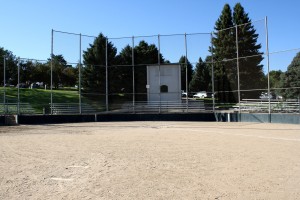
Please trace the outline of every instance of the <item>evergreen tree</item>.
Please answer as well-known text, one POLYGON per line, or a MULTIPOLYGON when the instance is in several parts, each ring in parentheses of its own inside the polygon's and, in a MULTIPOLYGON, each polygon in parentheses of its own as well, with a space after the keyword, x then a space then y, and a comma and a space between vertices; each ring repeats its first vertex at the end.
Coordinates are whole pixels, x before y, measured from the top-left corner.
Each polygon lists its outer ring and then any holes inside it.
MULTIPOLYGON (((215 89, 218 93, 218 98, 223 102, 237 102, 238 77, 237 70, 237 63, 236 58, 237 54, 236 35, 236 28, 238 35, 239 70, 240 88, 242 90, 260 89, 265 87, 263 70, 263 66, 260 64, 263 59, 260 51, 261 45, 257 43, 258 36, 247 14, 244 10, 240 3, 237 3, 234 8, 233 14, 231 14, 231 10, 229 5, 225 4, 221 15, 217 21, 215 27, 216 32, 214 34, 212 42, 214 47, 209 50, 213 53, 215 64, 214 63, 215 89)), ((241 92, 241 98, 256 98, 260 95, 258 90, 253 92, 241 92)))
POLYGON ((210 86, 211 79, 209 69, 207 64, 205 64, 201 58, 200 56, 198 63, 196 65, 192 79, 190 83, 189 84, 189 88, 191 92, 206 91, 208 91, 210 86))
MULTIPOLYGON (((147 100, 147 91, 146 87, 147 81, 147 70, 146 66, 149 64, 158 64, 159 60, 158 59, 158 51, 157 47, 153 44, 149 44, 144 41, 141 41, 138 46, 136 46, 134 50, 135 56, 135 66, 136 64, 135 73, 135 91, 137 95, 135 100, 143 101, 147 100)), ((160 53, 160 63, 162 64, 164 63, 164 59, 162 55, 160 53)))
MULTIPOLYGON (((260 64, 263 59, 261 51, 260 53, 261 44, 257 44, 258 35, 248 16, 248 13, 246 13, 240 3, 237 3, 234 8, 233 15, 233 25, 237 26, 238 39, 238 43, 239 57, 247 57, 251 56, 251 58, 243 58, 239 59, 239 63, 240 89, 243 90, 260 89, 266 87, 266 83, 264 80, 263 66, 260 64)), ((241 92, 242 98, 258 98, 260 91, 246 92, 248 93, 241 92)))
POLYGON ((213 48, 209 50, 212 51, 214 58, 214 70, 215 86, 215 90, 217 94, 218 99, 223 102, 233 102, 237 100, 230 91, 235 88, 236 65, 232 61, 232 59, 236 58, 235 36, 234 33, 235 29, 233 27, 232 13, 229 4, 225 4, 223 8, 222 12, 220 16, 216 22, 214 29, 215 29, 214 35, 212 40, 213 48))
MULTIPOLYGON (((131 94, 133 91, 133 84, 132 77, 133 73, 132 70, 132 47, 128 45, 126 45, 116 57, 116 61, 117 65, 114 70, 115 73, 113 74, 112 81, 110 84, 111 91, 114 93, 126 93, 131 94)), ((131 98, 131 95, 129 95, 129 98, 131 98)))
POLYGON ((188 88, 188 91, 186 91, 186 80, 187 82, 188 87, 190 83, 192 79, 193 75, 193 67, 191 63, 190 63, 188 59, 187 60, 187 65, 186 62, 186 58, 185 56, 181 56, 180 61, 179 59, 179 63, 181 67, 181 90, 183 90, 187 92, 192 91, 188 88), (186 77, 186 68, 187 70, 187 80, 186 77))
POLYGON ((282 86, 284 88, 290 88, 282 90, 282 93, 285 98, 288 98, 295 99, 300 97, 300 55, 300 51, 293 59, 290 65, 289 65, 285 74, 283 77, 283 81, 282 86))
MULTIPOLYGON (((90 46, 83 54, 83 60, 84 66, 82 76, 82 85, 84 89, 91 92, 95 92, 105 94, 106 90, 106 67, 105 69, 106 63, 106 43, 107 39, 101 32, 99 35, 90 46)), ((117 50, 110 41, 107 45, 108 61, 108 66, 112 66, 114 64, 117 50)))
MULTIPOLYGON (((158 64, 158 51, 157 47, 153 44, 150 44, 150 46, 147 42, 143 41, 140 41, 139 45, 135 47, 135 64, 139 65, 142 64, 158 64)), ((160 63, 164 63, 164 59, 162 55, 160 53, 160 63)))

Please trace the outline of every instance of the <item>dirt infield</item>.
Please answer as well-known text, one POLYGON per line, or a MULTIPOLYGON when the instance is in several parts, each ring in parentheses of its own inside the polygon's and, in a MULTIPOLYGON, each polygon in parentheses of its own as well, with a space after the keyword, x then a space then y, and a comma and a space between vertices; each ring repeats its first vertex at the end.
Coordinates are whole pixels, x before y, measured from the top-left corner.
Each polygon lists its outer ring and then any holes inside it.
POLYGON ((238 123, 170 122, 110 122, 108 123, 89 123, 0 127, 0 199, 151 199, 214 199, 300 199, 300 125, 238 123))

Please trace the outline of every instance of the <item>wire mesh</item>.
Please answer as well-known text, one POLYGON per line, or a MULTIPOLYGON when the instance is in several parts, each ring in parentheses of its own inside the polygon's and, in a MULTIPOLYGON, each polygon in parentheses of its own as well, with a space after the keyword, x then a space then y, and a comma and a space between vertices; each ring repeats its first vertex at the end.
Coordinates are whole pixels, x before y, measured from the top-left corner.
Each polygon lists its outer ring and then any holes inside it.
POLYGON ((208 33, 187 33, 162 35, 136 36, 109 38, 100 33, 97 37, 81 34, 77 34, 53 30, 52 57, 44 61, 29 59, 10 60, 6 58, 1 60, 0 76, 3 77, 0 93, 0 113, 31 114, 58 114, 112 112, 138 112, 139 108, 141 112, 202 112, 227 110, 231 111, 263 113, 299 113, 300 86, 297 78, 299 75, 295 71, 292 64, 300 49, 294 49, 277 52, 268 52, 266 20, 260 20, 208 33), (178 66, 181 75, 175 79, 180 80, 180 85, 176 92, 170 90, 171 83, 165 82, 165 78, 170 72, 164 71, 172 64, 178 66), (148 75, 150 66, 156 69, 156 86, 151 85, 148 75), (164 93, 177 96, 165 101, 164 93), (157 97, 156 101, 149 101, 151 95, 157 97), (148 88, 157 87, 153 91, 148 88))

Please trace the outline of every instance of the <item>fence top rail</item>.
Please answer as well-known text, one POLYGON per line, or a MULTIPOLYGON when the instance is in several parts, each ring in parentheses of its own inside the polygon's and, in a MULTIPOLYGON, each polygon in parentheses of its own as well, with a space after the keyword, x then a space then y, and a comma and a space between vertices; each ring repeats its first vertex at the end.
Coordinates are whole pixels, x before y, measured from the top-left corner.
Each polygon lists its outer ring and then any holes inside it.
POLYGON ((19 105, 17 104, 22 105, 31 105, 29 103, 21 102, 17 103, 19 102, 11 103, 6 103, 0 102, 0 105, 19 105))
MULTIPOLYGON (((145 35, 141 35, 133 36, 135 35, 129 36, 111 37, 112 38, 107 37, 108 41, 110 39, 125 39, 136 38, 151 37, 168 36, 174 36, 183 35, 181 36, 190 35, 198 35, 202 34, 203 35, 210 35, 216 32, 212 31, 210 32, 203 32, 187 33, 183 33, 165 34, 161 34, 145 35)), ((73 35, 82 36, 87 37, 96 38, 97 36, 83 34, 81 33, 76 33, 52 29, 51 31, 54 33, 59 33, 73 35)), ((261 21, 265 20, 265 18, 261 19, 260 19, 253 21, 251 21, 247 23, 241 24, 224 29, 218 30, 218 32, 221 31, 223 31, 237 27, 255 23, 261 21)))
MULTIPOLYGON (((288 99, 284 100, 280 99, 272 99, 269 101, 274 102, 299 102, 299 100, 297 99, 288 99)), ((267 99, 244 99, 240 101, 243 102, 250 101, 255 102, 267 102, 270 100, 266 98, 267 99)))

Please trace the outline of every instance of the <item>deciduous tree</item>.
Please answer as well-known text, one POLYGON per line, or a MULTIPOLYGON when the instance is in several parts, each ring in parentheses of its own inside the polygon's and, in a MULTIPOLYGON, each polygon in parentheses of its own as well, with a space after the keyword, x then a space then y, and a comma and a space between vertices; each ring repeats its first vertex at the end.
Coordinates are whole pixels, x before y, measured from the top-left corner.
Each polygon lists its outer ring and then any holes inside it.
POLYGON ((0 75, 1 85, 3 85, 4 79, 4 68, 3 70, 4 64, 4 57, 5 59, 6 67, 5 71, 6 77, 5 76, 6 82, 6 84, 9 84, 16 85, 18 80, 17 79, 18 61, 15 55, 10 51, 3 48, 0 48, 0 64, 1 62, 0 69, 0 75))
POLYGON ((282 93, 285 98, 291 98, 293 99, 300 98, 300 51, 293 59, 291 63, 288 67, 286 72, 284 76, 282 77, 283 79, 282 87, 284 88, 288 88, 289 89, 284 89, 283 88, 282 93))

